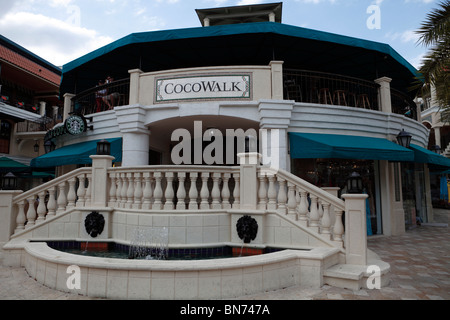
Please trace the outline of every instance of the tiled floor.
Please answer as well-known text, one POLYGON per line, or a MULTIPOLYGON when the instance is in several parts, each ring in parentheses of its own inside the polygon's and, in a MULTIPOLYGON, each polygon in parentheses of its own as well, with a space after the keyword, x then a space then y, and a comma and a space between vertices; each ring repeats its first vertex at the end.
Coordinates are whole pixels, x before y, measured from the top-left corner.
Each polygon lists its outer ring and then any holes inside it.
MULTIPOLYGON (((418 300, 450 300, 450 237, 448 225, 432 226, 424 225, 408 231, 404 235, 391 237, 379 236, 369 238, 368 242, 369 248, 377 253, 381 259, 391 264, 390 283, 388 287, 377 290, 363 290, 355 291, 325 286, 320 289, 306 289, 299 287, 295 287, 277 291, 239 298, 238 300, 407 300, 411 299, 418 300)), ((37 299, 82 300, 90 298, 67 294, 51 290, 45 287, 28 277, 24 269, 0 267, 0 300, 22 300, 37 299)))

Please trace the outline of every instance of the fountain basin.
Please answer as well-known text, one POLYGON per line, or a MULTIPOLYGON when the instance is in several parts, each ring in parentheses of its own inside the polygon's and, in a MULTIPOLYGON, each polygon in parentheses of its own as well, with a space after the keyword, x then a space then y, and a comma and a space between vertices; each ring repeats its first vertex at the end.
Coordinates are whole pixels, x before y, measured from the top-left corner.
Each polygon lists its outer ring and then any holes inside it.
POLYGON ((225 299, 285 288, 298 285, 305 287, 320 288, 323 284, 323 271, 338 262, 340 250, 335 248, 316 248, 309 251, 285 250, 278 252, 261 255, 228 259, 165 261, 153 260, 132 260, 83 256, 62 252, 51 248, 45 243, 40 242, 32 243, 23 243, 23 250, 16 250, 28 274, 39 282, 50 288, 66 292, 101 298, 124 299, 225 299), (67 281, 72 274, 67 268, 71 266, 78 266, 80 271, 80 289, 69 289, 67 281))

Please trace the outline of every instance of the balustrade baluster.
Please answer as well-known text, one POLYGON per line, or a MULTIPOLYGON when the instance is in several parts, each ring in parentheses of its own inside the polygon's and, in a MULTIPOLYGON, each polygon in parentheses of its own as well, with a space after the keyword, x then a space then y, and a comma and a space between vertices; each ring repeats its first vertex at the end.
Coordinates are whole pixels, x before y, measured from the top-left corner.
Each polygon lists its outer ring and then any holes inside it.
POLYGON ((109 195, 108 206, 111 207, 115 207, 116 201, 117 183, 116 175, 115 173, 111 173, 109 174, 110 178, 110 186, 109 195))
POLYGON ((321 222, 321 232, 329 241, 331 238, 330 228, 331 226, 331 222, 329 210, 330 210, 330 204, 325 202, 323 204, 323 214, 321 222))
POLYGON ((266 180, 266 173, 262 172, 261 171, 258 177, 259 181, 258 196, 259 201, 258 202, 258 209, 261 210, 266 210, 267 204, 267 199, 266 180))
POLYGON ((141 209, 143 192, 142 185, 142 180, 141 173, 134 173, 134 186, 135 184, 134 191, 134 201, 132 205, 132 208, 135 209, 141 209))
POLYGON ((17 233, 25 229, 26 217, 24 209, 25 207, 25 200, 21 200, 17 205, 18 205, 18 213, 16 219, 16 226, 15 233, 17 233))
POLYGON ((176 208, 176 210, 185 210, 186 208, 186 204, 185 200, 186 196, 186 190, 185 186, 186 174, 185 172, 179 172, 178 174, 177 172, 178 182, 178 187, 176 195, 177 199, 176 208))
POLYGON ((145 210, 150 210, 152 207, 151 201, 153 194, 151 175, 151 173, 146 171, 143 175, 143 177, 145 182, 145 186, 143 192, 143 198, 142 209, 145 210))
POLYGON ((233 177, 235 182, 235 185, 233 193, 233 197, 234 199, 232 207, 234 209, 240 209, 240 173, 233 173, 233 177))
POLYGON ((125 208, 126 206, 127 198, 128 184, 128 180, 126 174, 127 173, 122 173, 121 176, 122 180, 121 199, 120 208, 125 208))
POLYGON ((77 198, 75 189, 76 181, 76 177, 74 177, 68 180, 69 187, 69 190, 67 194, 67 207, 68 209, 73 208, 75 207, 75 203, 76 199, 77 198))
POLYGON ((343 247, 343 241, 344 227, 342 221, 342 219, 343 211, 339 210, 336 210, 335 213, 336 218, 334 227, 333 228, 333 241, 335 242, 342 247, 343 247))
POLYGON ((267 209, 270 210, 276 210, 277 208, 277 200, 276 202, 277 197, 277 193, 275 185, 275 176, 273 175, 268 175, 269 184, 268 191, 267 195, 269 200, 267 205, 267 209))
POLYGON ((197 200, 198 198, 197 181, 198 177, 198 173, 196 172, 190 172, 189 176, 190 178, 189 200, 189 209, 191 210, 195 210, 199 208, 197 200))
POLYGON ((26 229, 31 227, 35 225, 35 222, 37 214, 35 208, 35 198, 34 196, 27 199, 28 203, 28 210, 26 215, 27 219, 27 223, 25 227, 26 229))
POLYGON ((201 173, 202 185, 202 187, 200 193, 201 200, 200 207, 201 210, 210 209, 209 201, 209 192, 207 182, 208 184, 209 175, 211 174, 203 172, 205 173, 201 173))
POLYGON ((213 209, 221 209, 222 207, 220 200, 220 195, 219 182, 221 175, 220 173, 213 173, 212 176, 213 183, 213 187, 211 193, 212 200, 211 207, 213 209))
POLYGON ((116 201, 115 206, 116 208, 120 208, 122 199, 122 195, 121 197, 123 183, 122 178, 120 173, 117 173, 116 176, 117 182, 116 197, 116 201))
POLYGON ((287 205, 288 209, 288 216, 294 220, 297 220, 297 216, 296 209, 297 204, 295 192, 295 186, 293 183, 289 182, 288 183, 288 201, 287 205))
POLYGON ((277 211, 281 214, 286 214, 287 212, 286 204, 287 200, 286 187, 286 182, 284 179, 280 178, 278 178, 279 189, 278 192, 278 199, 277 197, 278 203, 278 207, 277 211))
POLYGON ((79 180, 79 184, 77 192, 77 195, 78 199, 76 203, 76 207, 84 207, 85 203, 85 196, 86 192, 85 183, 85 174, 81 174, 78 178, 79 180))
POLYGON ((41 191, 38 196, 39 198, 38 202, 39 202, 37 209, 37 218, 36 223, 41 223, 45 221, 45 217, 47 213, 47 210, 45 201, 46 191, 41 191))
POLYGON ((324 210, 323 212, 323 207, 322 200, 320 199, 318 199, 318 210, 319 220, 320 222, 323 216, 324 210))
POLYGON ((126 200, 125 208, 129 208, 128 209, 132 208, 134 200, 134 180, 133 173, 127 173, 128 186, 126 194, 127 202, 126 200))
POLYGON ((310 228, 311 228, 317 232, 319 231, 319 219, 320 219, 318 211, 318 197, 311 194, 310 196, 311 200, 310 218, 310 225, 309 223, 310 228))
POLYGON ((229 173, 224 173, 222 179, 223 183, 221 195, 222 197, 222 205, 223 209, 231 209, 230 196, 229 180, 231 176, 231 174, 229 173))
POLYGON ((174 174, 173 172, 167 172, 166 174, 166 178, 167 184, 165 192, 165 199, 164 210, 173 210, 174 208, 174 190, 173 186, 174 174))
POLYGON ((85 206, 89 206, 91 205, 92 191, 92 175, 93 174, 89 173, 85 176, 87 177, 88 185, 86 190, 85 201, 85 206))
POLYGON ((154 192, 154 201, 153 206, 152 206, 154 210, 161 210, 163 207, 162 200, 163 194, 162 185, 161 187, 162 173, 160 172, 156 172, 155 171, 154 176, 156 182, 154 192))
POLYGON ((58 185, 59 190, 58 194, 57 205, 57 214, 61 214, 62 213, 66 210, 67 202, 67 197, 65 191, 65 184, 66 184, 65 182, 58 185))
POLYGON ((48 212, 47 215, 51 217, 51 216, 55 216, 56 214, 57 205, 55 196, 56 190, 56 189, 57 188, 53 187, 48 190, 49 194, 49 200, 48 198, 47 208, 48 212))
POLYGON ((302 225, 307 226, 308 222, 307 214, 308 212, 308 204, 307 193, 304 189, 297 188, 297 192, 300 196, 300 200, 298 208, 298 220, 302 225))

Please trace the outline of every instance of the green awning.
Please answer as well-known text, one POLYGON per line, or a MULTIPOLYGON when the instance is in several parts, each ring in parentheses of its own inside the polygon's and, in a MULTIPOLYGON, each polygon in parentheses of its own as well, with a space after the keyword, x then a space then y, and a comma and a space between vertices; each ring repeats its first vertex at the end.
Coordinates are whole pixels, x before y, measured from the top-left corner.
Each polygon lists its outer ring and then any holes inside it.
MULTIPOLYGON (((36 158, 31 161, 31 167, 45 168, 75 164, 91 164, 93 160, 89 157, 96 154, 97 144, 100 140, 95 140, 66 146, 44 155, 36 158)), ((105 139, 111 143, 111 155, 115 157, 115 162, 122 162, 122 138, 114 138, 112 139, 105 139)))
POLYGON ((11 173, 13 173, 30 171, 30 167, 26 165, 4 156, 0 158, 0 172, 5 173, 13 172, 11 173))
POLYGON ((450 160, 446 157, 416 145, 412 144, 411 144, 410 148, 414 151, 414 162, 419 163, 424 163, 437 167, 438 171, 441 169, 450 168, 450 160))
POLYGON ((290 141, 290 148, 291 158, 296 159, 312 159, 316 158, 335 159, 381 160, 398 161, 414 161, 414 152, 386 139, 368 137, 326 134, 296 133, 289 133, 290 141))

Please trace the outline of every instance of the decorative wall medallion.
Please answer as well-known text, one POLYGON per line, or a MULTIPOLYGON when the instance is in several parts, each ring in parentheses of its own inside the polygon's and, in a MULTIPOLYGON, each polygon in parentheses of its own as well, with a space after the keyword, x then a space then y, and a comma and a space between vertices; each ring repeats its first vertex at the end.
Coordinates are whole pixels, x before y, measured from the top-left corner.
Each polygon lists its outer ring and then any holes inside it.
POLYGON ((87 232, 91 237, 95 238, 102 233, 104 228, 105 222, 103 215, 98 212, 94 211, 87 215, 85 219, 85 228, 87 232))
POLYGON ((242 217, 237 221, 236 228, 238 235, 242 241, 243 240, 247 245, 249 243, 256 238, 258 230, 258 225, 256 220, 250 216, 247 215, 242 217))

